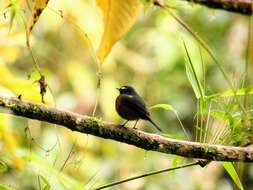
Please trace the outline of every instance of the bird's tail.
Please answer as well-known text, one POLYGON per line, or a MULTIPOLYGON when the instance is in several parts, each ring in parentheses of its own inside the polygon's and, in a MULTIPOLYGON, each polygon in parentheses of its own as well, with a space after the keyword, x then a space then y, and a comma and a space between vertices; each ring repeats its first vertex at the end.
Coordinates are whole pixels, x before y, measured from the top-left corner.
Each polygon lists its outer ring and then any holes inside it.
POLYGON ((154 127, 155 125, 156 129, 160 131, 161 132, 163 132, 163 130, 155 123, 149 118, 148 121, 152 123, 154 127))

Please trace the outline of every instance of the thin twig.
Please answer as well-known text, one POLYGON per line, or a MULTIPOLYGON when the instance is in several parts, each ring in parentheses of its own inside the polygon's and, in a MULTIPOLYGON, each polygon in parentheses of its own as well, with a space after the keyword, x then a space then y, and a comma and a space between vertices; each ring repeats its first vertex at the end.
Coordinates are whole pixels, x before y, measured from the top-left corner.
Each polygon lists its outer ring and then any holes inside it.
POLYGON ((160 174, 166 172, 175 170, 184 168, 193 166, 198 165, 199 165, 199 161, 198 161, 196 162, 195 162, 179 166, 171 168, 164 169, 153 172, 148 173, 144 174, 129 178, 115 182, 101 186, 97 188, 93 189, 94 190, 100 190, 114 186, 124 183, 138 179, 154 175, 160 174))

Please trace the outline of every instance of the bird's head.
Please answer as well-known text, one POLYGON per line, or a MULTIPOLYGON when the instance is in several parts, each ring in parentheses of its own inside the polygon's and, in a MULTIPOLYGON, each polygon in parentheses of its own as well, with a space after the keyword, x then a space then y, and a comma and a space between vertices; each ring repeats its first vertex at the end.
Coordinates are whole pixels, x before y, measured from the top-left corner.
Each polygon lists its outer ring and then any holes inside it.
POLYGON ((116 89, 119 90, 120 94, 134 95, 137 94, 134 88, 130 86, 122 86, 119 88, 116 89))

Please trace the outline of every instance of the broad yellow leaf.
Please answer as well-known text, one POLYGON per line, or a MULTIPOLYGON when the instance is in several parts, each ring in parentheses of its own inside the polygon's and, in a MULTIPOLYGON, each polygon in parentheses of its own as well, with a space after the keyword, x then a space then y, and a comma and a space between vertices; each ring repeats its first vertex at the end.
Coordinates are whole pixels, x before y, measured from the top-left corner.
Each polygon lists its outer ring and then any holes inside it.
MULTIPOLYGON (((5 64, 1 64, 1 60, 0 62, 0 95, 6 96, 15 96, 22 95, 22 99, 27 100, 38 102, 41 102, 41 98, 39 86, 37 82, 39 76, 33 75, 32 75, 30 80, 18 77, 13 74, 8 68, 5 64)), ((51 105, 55 104, 52 96, 51 93, 47 93, 45 96, 46 104, 51 105)))
POLYGON ((104 30, 101 41, 99 47, 97 51, 97 56, 100 61, 102 64, 104 60, 109 53, 114 44, 125 34, 126 34, 133 25, 135 22, 142 8, 142 4, 137 0, 126 0, 122 1, 118 0, 96 0, 97 4, 100 9, 101 9, 103 17, 104 25, 104 30))
POLYGON ((49 1, 50 0, 35 0, 32 11, 32 14, 30 18, 29 19, 27 27, 27 46, 30 47, 29 38, 31 32, 34 26, 38 20, 41 14, 46 7, 49 1))
POLYGON ((16 154, 19 147, 19 144, 12 130, 9 126, 10 126, 10 116, 2 113, 0 115, 0 139, 1 137, 4 143, 4 150, 7 151, 10 156, 12 160, 14 165, 15 165, 16 169, 23 169, 25 164, 23 158, 16 154))

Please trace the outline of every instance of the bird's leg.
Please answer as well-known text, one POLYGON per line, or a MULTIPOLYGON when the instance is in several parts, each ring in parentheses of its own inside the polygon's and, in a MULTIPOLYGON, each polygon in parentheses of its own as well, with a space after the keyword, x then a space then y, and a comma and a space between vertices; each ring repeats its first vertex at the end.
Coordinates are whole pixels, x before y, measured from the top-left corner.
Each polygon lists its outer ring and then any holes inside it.
POLYGON ((137 119, 134 125, 133 129, 137 129, 136 124, 137 126, 138 119, 137 119))
POLYGON ((122 124, 123 128, 129 120, 127 120, 122 124))

